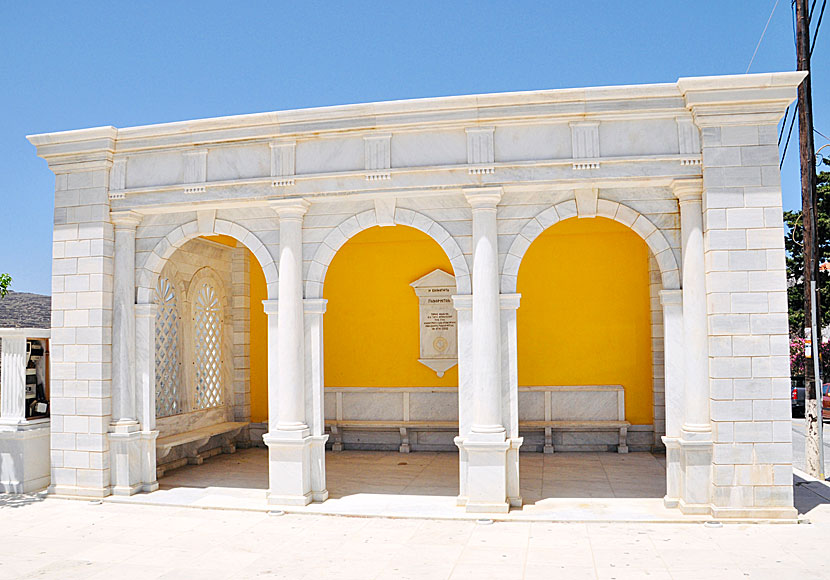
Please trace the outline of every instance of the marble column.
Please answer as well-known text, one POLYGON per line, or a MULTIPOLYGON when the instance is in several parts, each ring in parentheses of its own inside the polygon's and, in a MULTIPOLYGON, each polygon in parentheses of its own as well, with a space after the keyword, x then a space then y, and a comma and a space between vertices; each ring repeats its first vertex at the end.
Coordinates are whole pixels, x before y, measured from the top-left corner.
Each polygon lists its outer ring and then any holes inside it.
POLYGON ((141 220, 141 215, 133 211, 111 212, 111 220, 114 225, 115 239, 114 256, 112 347, 112 422, 109 429, 112 493, 116 495, 131 495, 141 490, 140 426, 136 415, 135 369, 135 245, 136 229, 141 220))
POLYGON ((664 366, 666 433, 662 440, 666 448, 666 466, 667 492, 663 502, 667 507, 677 507, 682 494, 680 432, 683 420, 684 390, 684 375, 682 290, 663 290, 659 293, 663 311, 664 345, 664 366))
POLYGON ((155 337, 155 321, 157 308, 157 304, 135 304, 135 355, 137 418, 141 427, 140 436, 141 478, 142 491, 152 491, 159 489, 156 474, 156 441, 159 432, 155 428, 156 423, 155 337))
POLYGON ((327 299, 304 299, 306 349, 305 378, 309 393, 306 403, 309 410, 311 437, 311 489, 313 501, 325 501, 328 497, 326 486, 325 457, 325 445, 329 437, 325 432, 324 404, 323 317, 326 311, 327 299))
POLYGON ((702 179, 683 179, 672 182, 672 191, 679 201, 681 221, 682 259, 682 309, 684 336, 684 418, 680 433, 681 464, 683 483, 679 506, 685 513, 708 513, 710 509, 710 494, 712 447, 712 434, 709 405, 710 401, 708 351, 707 303, 705 281, 703 227, 702 218, 702 179))
POLYGON ((472 313, 472 341, 473 367, 472 386, 474 406, 470 432, 461 443, 467 455, 467 495, 466 508, 468 512, 506 512, 509 508, 507 497, 507 456, 510 445, 503 421, 501 369, 502 365, 497 230, 497 205, 501 198, 501 188, 476 188, 463 191, 472 209, 473 232, 472 313))
MULTIPOLYGON (((269 398, 276 397, 276 422, 269 416, 269 433, 262 438, 269 448, 269 503, 283 505, 306 505, 312 501, 311 471, 311 457, 312 437, 307 423, 305 403, 305 361, 304 312, 302 281, 302 223, 309 204, 303 200, 291 199, 272 202, 272 206, 278 214, 280 227, 279 298, 277 305, 277 341, 279 346, 274 354, 269 343, 269 362, 276 358, 278 368, 276 386, 272 384, 273 375, 269 372, 269 398)), ((271 319, 273 314, 269 312, 269 340, 271 336, 271 319)))
POLYGON ((2 339, 2 369, 0 376, 0 425, 15 427, 25 423, 25 388, 27 355, 27 341, 25 336, 5 335, 2 339))

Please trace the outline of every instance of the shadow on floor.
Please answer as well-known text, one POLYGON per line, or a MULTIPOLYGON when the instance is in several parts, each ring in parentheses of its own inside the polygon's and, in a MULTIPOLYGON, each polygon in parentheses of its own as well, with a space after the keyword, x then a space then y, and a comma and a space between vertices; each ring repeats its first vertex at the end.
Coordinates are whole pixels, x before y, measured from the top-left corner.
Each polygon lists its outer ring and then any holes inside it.
POLYGON ((24 494, 4 493, 0 495, 0 509, 7 508, 18 508, 27 506, 44 501, 46 496, 42 493, 28 493, 24 494))
POLYGON ((806 514, 818 506, 828 504, 830 504, 830 488, 817 481, 807 481, 794 474, 793 479, 794 504, 799 514, 806 514))

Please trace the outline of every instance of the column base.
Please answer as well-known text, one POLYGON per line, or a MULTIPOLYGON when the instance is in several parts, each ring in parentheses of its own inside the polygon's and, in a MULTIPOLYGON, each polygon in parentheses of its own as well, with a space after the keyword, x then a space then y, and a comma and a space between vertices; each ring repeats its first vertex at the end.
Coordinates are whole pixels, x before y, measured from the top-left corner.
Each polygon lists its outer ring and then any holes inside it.
POLYGON ((714 507, 710 510, 714 518, 721 519, 744 519, 763 520, 767 519, 772 520, 797 520, 798 513, 795 507, 772 507, 764 508, 760 507, 738 508, 734 508, 714 507))
POLYGON ((48 494, 73 497, 98 499, 106 497, 112 494, 112 487, 92 488, 78 486, 58 485, 50 485, 47 490, 48 494))
POLYGON ((326 482, 325 445, 329 437, 328 435, 311 436, 311 487, 312 501, 317 502, 323 502, 328 499, 329 493, 326 488, 326 482))
MULTIPOLYGON (((314 442, 307 429, 292 431, 277 431, 263 435, 263 441, 269 449, 269 489, 267 495, 269 505, 301 506, 310 504, 313 499, 312 488, 312 446, 314 442)), ((318 494, 327 496, 326 490, 318 490, 318 494)))
POLYGON ((156 491, 159 487, 157 479, 156 442, 159 432, 157 431, 142 431, 140 434, 140 448, 142 466, 141 481, 141 491, 146 492, 156 491))
POLYGON ((679 439, 675 437, 662 436, 661 439, 666 451, 666 488, 667 492, 664 498, 664 506, 670 508, 677 508, 679 500, 682 496, 682 477, 681 454, 679 439))
POLYGON ((466 452, 467 460, 466 486, 467 490, 465 508, 468 513, 506 513, 510 507, 508 499, 508 452, 512 441, 503 439, 499 441, 496 434, 487 433, 483 434, 473 433, 457 443, 466 452))
POLYGON ((110 425, 108 436, 110 445, 111 485, 111 494, 116 495, 134 495, 142 490, 142 451, 140 425, 135 421, 121 421, 110 425))
POLYGON ((711 478, 713 445, 710 432, 708 440, 703 438, 706 434, 697 434, 695 440, 688 440, 684 438, 687 434, 684 430, 679 441, 681 460, 681 510, 685 513, 709 513, 697 511, 705 506, 710 507, 711 497, 711 478))
POLYGON ((683 514, 694 515, 707 515, 712 513, 712 506, 709 504, 691 504, 687 503, 682 499, 676 500, 676 506, 683 514))
POLYGON ((510 444, 507 454, 507 488, 508 502, 510 507, 519 508, 523 506, 523 500, 521 496, 520 489, 519 454, 519 450, 523 442, 523 437, 516 437, 508 440, 510 444))

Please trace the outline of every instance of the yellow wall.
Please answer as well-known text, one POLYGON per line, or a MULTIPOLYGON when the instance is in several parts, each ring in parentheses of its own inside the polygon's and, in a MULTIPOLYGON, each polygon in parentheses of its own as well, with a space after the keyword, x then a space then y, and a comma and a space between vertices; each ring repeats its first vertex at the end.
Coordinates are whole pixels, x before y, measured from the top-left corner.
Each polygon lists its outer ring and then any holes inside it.
MULTIPOLYGON (((265 278, 261 266, 253 254, 248 250, 250 274, 250 372, 251 422, 266 422, 268 417, 267 394, 267 318, 262 307, 262 303, 267 297, 265 278)), ((233 247, 237 245, 236 239, 223 235, 203 236, 209 240, 233 247)))
POLYGON ((349 387, 458 386, 457 366, 450 370, 441 378, 419 362, 419 317, 418 300, 410 283, 438 268, 453 274, 450 262, 438 244, 420 231, 403 226, 370 228, 354 236, 336 254, 327 272, 323 294, 328 301, 324 322, 324 374, 326 386, 349 387))
POLYGON ((635 424, 651 424, 653 419, 650 308, 648 277, 648 250, 644 241, 627 227, 608 219, 568 219, 543 232, 529 248, 521 264, 518 279, 518 292, 522 294, 520 307, 517 312, 519 384, 523 386, 621 384, 625 387, 626 419, 635 424))

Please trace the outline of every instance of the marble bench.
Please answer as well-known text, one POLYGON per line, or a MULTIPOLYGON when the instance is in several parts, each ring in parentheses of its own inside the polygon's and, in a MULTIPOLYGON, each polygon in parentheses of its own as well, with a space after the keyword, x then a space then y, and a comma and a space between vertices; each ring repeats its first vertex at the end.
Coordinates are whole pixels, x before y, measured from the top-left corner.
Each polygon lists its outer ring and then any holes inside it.
POLYGON ((362 420, 328 420, 324 423, 330 429, 332 437, 332 451, 342 451, 343 447, 342 435, 343 429, 372 430, 388 430, 395 429, 399 430, 401 438, 400 453, 410 453, 410 440, 409 436, 410 430, 458 431, 458 421, 384 421, 362 420))
POLYGON ((619 432, 619 443, 617 447, 617 453, 628 453, 627 432, 630 425, 629 421, 611 420, 582 420, 578 421, 560 420, 539 420, 535 421, 520 421, 519 426, 520 432, 537 429, 544 429, 545 441, 543 452, 547 454, 554 453, 553 436, 553 431, 600 431, 611 430, 619 432))
POLYGON ((205 458, 213 454, 208 451, 199 452, 215 437, 220 440, 220 445, 214 447, 222 453, 233 453, 237 450, 234 440, 249 423, 245 422, 224 422, 202 427, 181 433, 158 438, 156 442, 157 472, 157 477, 161 479, 166 471, 185 464, 202 464, 205 458), (175 448, 182 448, 184 457, 165 464, 161 462, 175 448))
MULTIPOLYGON (((518 415, 519 433, 532 433, 532 441, 525 441, 526 449, 553 453, 556 448, 562 451, 607 450, 615 448, 620 453, 628 453, 628 432, 631 425, 625 418, 625 389, 620 385, 553 385, 549 386, 520 386, 518 390, 518 415), (559 432, 558 443, 554 441, 554 432, 559 432), (574 442, 575 435, 583 440, 574 442)), ((421 436, 432 432, 439 433, 458 432, 458 390, 452 387, 420 388, 416 387, 392 388, 327 387, 324 394, 326 427, 331 432, 331 450, 340 452, 344 445, 343 431, 385 432, 400 431, 400 451, 405 453, 422 445, 421 436)), ((382 445, 398 445, 387 439, 382 445)), ((371 443, 360 443, 365 448, 373 448, 371 443)), ((450 440, 446 446, 455 446, 450 440)))

